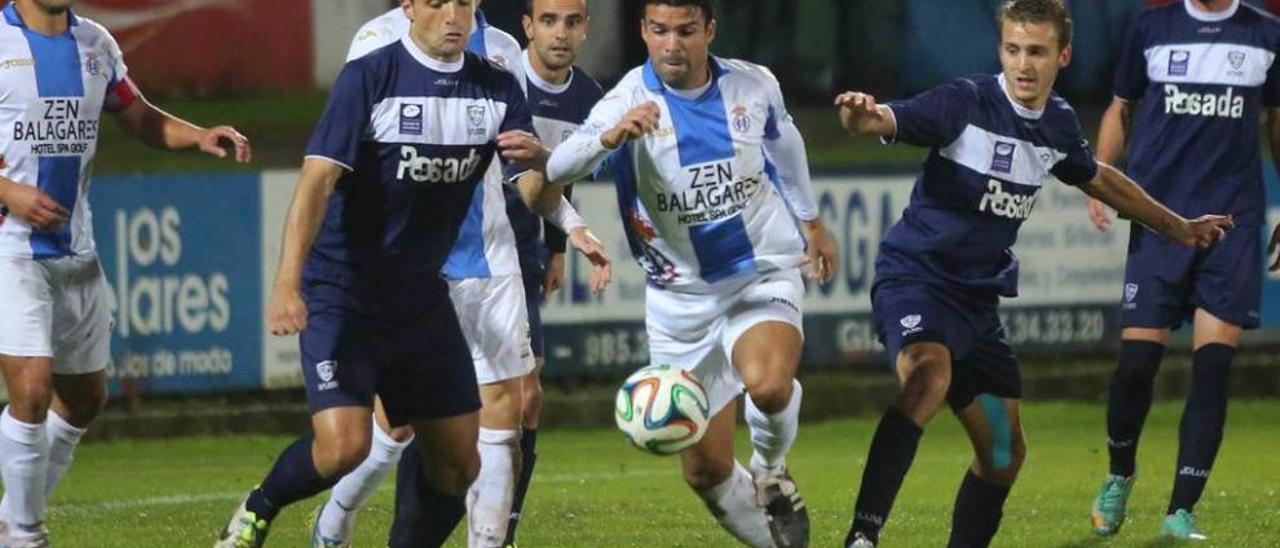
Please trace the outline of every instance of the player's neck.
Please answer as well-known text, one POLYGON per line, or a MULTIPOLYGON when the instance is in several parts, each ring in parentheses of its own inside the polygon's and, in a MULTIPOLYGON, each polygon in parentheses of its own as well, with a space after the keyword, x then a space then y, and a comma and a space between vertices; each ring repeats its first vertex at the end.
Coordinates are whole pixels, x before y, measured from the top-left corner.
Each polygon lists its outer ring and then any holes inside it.
POLYGON ((416 34, 411 31, 409 37, 414 46, 425 55, 438 62, 448 64, 458 63, 462 59, 463 53, 462 51, 447 53, 435 48, 430 47, 425 40, 419 38, 416 34))
POLYGON ((1188 0, 1194 9, 1202 12, 1213 13, 1224 12, 1232 8, 1236 0, 1188 0))
POLYGON ((553 86, 562 86, 568 82, 572 68, 570 65, 560 69, 552 69, 546 65, 532 47, 527 50, 527 63, 537 77, 549 84, 553 86))
POLYGON ((702 70, 690 72, 699 76, 691 76, 689 80, 677 83, 667 82, 663 82, 666 86, 673 89, 682 91, 695 90, 705 87, 709 84, 712 76, 709 59, 702 70))
POLYGON ((33 31, 46 36, 56 36, 66 32, 69 24, 69 17, 68 12, 64 11, 60 13, 50 13, 45 10, 30 0, 17 0, 15 7, 25 26, 33 31))

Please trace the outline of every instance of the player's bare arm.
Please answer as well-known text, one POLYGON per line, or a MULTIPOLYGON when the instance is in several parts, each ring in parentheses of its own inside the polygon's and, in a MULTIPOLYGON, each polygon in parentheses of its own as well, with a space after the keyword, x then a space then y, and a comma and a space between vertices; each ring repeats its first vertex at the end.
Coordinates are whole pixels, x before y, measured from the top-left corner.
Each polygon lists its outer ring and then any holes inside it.
POLYGON ((303 264, 325 216, 328 199, 343 172, 343 167, 324 159, 308 158, 304 163, 286 219, 279 265, 267 314, 268 328, 273 335, 282 336, 296 334, 306 327, 308 313, 300 293, 303 264))
POLYGON ((226 158, 227 152, 222 145, 227 142, 234 150, 234 160, 239 163, 248 163, 252 158, 249 139, 230 126, 217 126, 209 128, 203 128, 172 115, 156 107, 139 95, 139 99, 126 109, 117 114, 116 118, 127 132, 153 147, 174 150, 197 148, 203 152, 219 158, 226 158))
POLYGON ((895 119, 888 106, 877 104, 875 97, 866 93, 854 91, 847 91, 835 97, 834 104, 838 109, 842 126, 851 133, 857 135, 870 135, 885 138, 892 138, 896 133, 897 128, 895 119))
POLYGON ((9 214, 26 222, 38 230, 54 230, 69 220, 71 215, 68 210, 35 186, 24 185, 0 176, 0 203, 7 207, 9 214))
POLYGON ((1190 220, 1183 218, 1152 198, 1138 184, 1110 165, 1099 163, 1098 175, 1091 181, 1080 188, 1087 194, 1113 208, 1123 215, 1162 235, 1187 246, 1206 248, 1225 237, 1226 231, 1234 228, 1234 223, 1230 216, 1206 215, 1190 220))
MULTIPOLYGON (((1133 109, 1130 102, 1119 97, 1113 97, 1112 101, 1103 115, 1099 132, 1096 152, 1099 161, 1108 165, 1115 165, 1123 154, 1131 124, 1133 109)), ((1087 211, 1091 220, 1099 230, 1106 230, 1110 228, 1112 221, 1105 205, 1101 202, 1093 198, 1088 198, 1086 204, 1087 211)))
POLYGON ((656 103, 649 101, 629 110, 618 123, 600 136, 600 142, 606 149, 614 150, 630 141, 644 137, 656 129, 661 115, 659 107, 656 103))

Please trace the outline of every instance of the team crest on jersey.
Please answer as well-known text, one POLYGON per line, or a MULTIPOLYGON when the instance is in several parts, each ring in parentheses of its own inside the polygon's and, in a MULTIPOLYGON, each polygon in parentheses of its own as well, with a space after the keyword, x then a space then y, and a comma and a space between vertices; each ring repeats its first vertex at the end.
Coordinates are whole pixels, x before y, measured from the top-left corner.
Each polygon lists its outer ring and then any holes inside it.
POLYGON ((1189 64, 1191 53, 1189 50, 1182 50, 1174 49, 1170 50, 1168 72, 1168 76, 1186 76, 1189 71, 1189 64))
POLYGON ((332 389, 337 387, 337 383, 334 379, 338 365, 337 361, 331 360, 325 360, 316 364, 316 371, 321 381, 317 388, 322 391, 332 389))
POLYGON ((1233 70, 1239 71, 1243 67, 1246 57, 1246 53, 1242 51, 1234 50, 1228 53, 1228 60, 1233 70))
POLYGON ((405 103, 400 106, 399 126, 401 135, 422 135, 423 131, 423 108, 421 104, 411 103, 405 103))
POLYGON ((990 171, 1009 173, 1012 171, 1014 153, 1016 149, 1016 143, 1012 143, 998 140, 994 147, 994 151, 990 171))
POLYGON ((917 314, 913 314, 904 317, 900 319, 900 323, 904 328, 911 329, 918 327, 922 320, 922 315, 917 314))
POLYGON ((733 116, 733 128, 739 133, 746 133, 751 128, 751 121, 746 107, 739 105, 732 110, 733 116))
POLYGON ((467 132, 473 136, 481 136, 485 134, 485 126, 486 108, 482 105, 473 105, 467 107, 467 115, 469 127, 467 132))
POLYGON ((85 71, 91 76, 99 76, 102 71, 102 65, 96 53, 92 52, 88 52, 85 57, 84 64, 85 71))
POLYGON ((1134 301, 1139 290, 1139 285, 1135 283, 1126 283, 1124 286, 1124 296, 1126 303, 1131 303, 1134 301))

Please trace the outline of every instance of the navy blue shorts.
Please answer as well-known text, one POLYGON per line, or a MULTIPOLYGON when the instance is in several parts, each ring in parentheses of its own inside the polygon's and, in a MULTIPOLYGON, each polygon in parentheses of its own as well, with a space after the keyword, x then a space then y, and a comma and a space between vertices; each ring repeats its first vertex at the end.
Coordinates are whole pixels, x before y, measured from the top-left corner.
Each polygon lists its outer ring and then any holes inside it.
POLYGON ((945 345, 952 355, 952 378, 947 397, 949 405, 957 412, 968 406, 980 394, 989 394, 1000 398, 1021 399, 1021 378, 1015 354, 1007 340, 998 313, 996 300, 985 301, 969 298, 922 282, 903 280, 889 280, 877 284, 872 292, 873 316, 880 339, 887 349, 891 368, 896 368, 896 358, 901 350, 914 343, 931 342, 945 345))
POLYGON ((540 359, 544 357, 544 331, 540 308, 544 300, 542 293, 542 285, 545 271, 541 268, 522 265, 523 278, 525 293, 531 347, 534 357, 540 359))
POLYGON ((310 281, 304 284, 303 297, 308 307, 308 324, 300 335, 303 376, 310 410, 313 414, 326 409, 345 406, 372 407, 375 393, 381 397, 390 422, 397 426, 407 424, 410 419, 444 418, 474 412, 480 408, 479 392, 471 355, 447 292, 447 285, 441 280, 442 296, 420 302, 414 312, 390 321, 385 316, 372 313, 345 287, 325 282, 310 281))
POLYGON ((1262 258, 1261 228, 1241 226, 1229 232, 1225 239, 1207 250, 1185 247, 1133 223, 1131 230, 1121 308, 1122 327, 1176 328, 1191 320, 1196 309, 1201 309, 1226 322, 1248 329, 1258 327, 1261 298, 1262 258))

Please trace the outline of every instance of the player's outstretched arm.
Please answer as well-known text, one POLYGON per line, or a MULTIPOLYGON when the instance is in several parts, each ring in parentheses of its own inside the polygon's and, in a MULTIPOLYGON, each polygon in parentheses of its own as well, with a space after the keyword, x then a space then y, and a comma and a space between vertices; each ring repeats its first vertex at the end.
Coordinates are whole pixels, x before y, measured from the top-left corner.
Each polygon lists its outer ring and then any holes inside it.
MULTIPOLYGON (((1097 157, 1100 162, 1109 165, 1115 165, 1123 153, 1125 147, 1132 111, 1130 102, 1115 96, 1102 117, 1099 131, 1097 149, 1097 157)), ((1086 209, 1091 220, 1099 230, 1105 231, 1110 228, 1112 222, 1106 206, 1099 200, 1089 197, 1086 201, 1086 209)))
POLYGON ((608 96, 598 103, 582 129, 555 148, 547 165, 547 175, 549 180, 558 185, 571 183, 585 178, 601 165, 610 153, 631 141, 642 138, 656 129, 661 115, 659 106, 651 100, 618 115, 614 104, 622 100, 614 96, 608 96), (618 120, 610 125, 609 119, 618 120))
POLYGON ((140 95, 136 101, 115 116, 127 132, 144 142, 157 148, 173 150, 196 148, 208 154, 221 158, 227 157, 227 153, 221 144, 228 143, 234 148, 234 160, 240 163, 248 163, 251 159, 251 149, 249 139, 230 126, 217 126, 209 128, 203 128, 176 117, 156 107, 140 95))
POLYGON ((897 129, 896 121, 891 110, 887 106, 878 104, 874 96, 866 93, 854 91, 847 91, 835 97, 834 104, 838 110, 842 126, 851 133, 857 135, 870 135, 888 139, 895 136, 897 129))
POLYGON ((1231 216, 1207 215, 1191 220, 1185 219, 1151 197, 1138 184, 1110 165, 1098 163, 1098 172, 1094 179, 1081 186, 1082 191, 1116 210, 1121 214, 1168 238, 1188 246, 1207 248, 1223 238, 1227 230, 1235 228, 1231 216))
POLYGON ((306 158, 286 219, 281 250, 281 256, 267 313, 268 328, 273 335, 282 336, 295 334, 305 329, 307 322, 307 310, 300 293, 303 264, 325 216, 329 197, 343 172, 343 168, 328 160, 317 158, 306 158))

